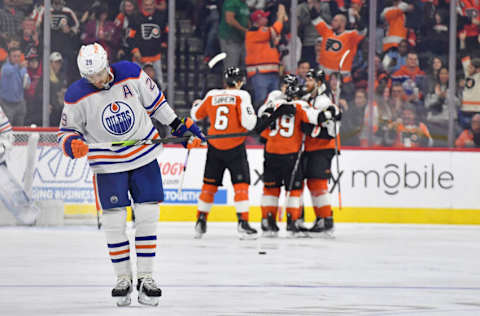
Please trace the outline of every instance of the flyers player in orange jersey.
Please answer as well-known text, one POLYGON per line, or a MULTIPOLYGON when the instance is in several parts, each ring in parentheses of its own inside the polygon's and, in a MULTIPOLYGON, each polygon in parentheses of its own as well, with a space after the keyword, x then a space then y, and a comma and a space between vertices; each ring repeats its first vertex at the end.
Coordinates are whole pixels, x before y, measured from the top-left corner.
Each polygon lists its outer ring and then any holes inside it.
MULTIPOLYGON (((238 231, 240 239, 253 239, 257 237, 257 231, 250 226, 248 221, 249 209, 248 193, 250 181, 250 174, 245 145, 246 136, 233 138, 213 139, 208 140, 208 148, 202 190, 199 198, 197 220, 195 227, 196 238, 201 238, 206 232, 206 223, 208 214, 213 204, 215 194, 222 181, 225 170, 228 169, 234 189, 234 202, 238 219, 238 231)), ((214 89, 208 92, 204 99, 195 104, 191 111, 192 118, 196 121, 208 117, 211 123, 208 135, 239 133, 255 130, 261 130, 265 116, 258 120, 252 105, 249 93, 241 89, 246 78, 237 67, 229 67, 225 72, 226 89, 214 89)), ((277 116, 272 115, 272 119, 277 116)))
POLYGON ((312 199, 312 203, 316 217, 315 221, 309 232, 311 236, 329 234, 332 234, 334 225, 333 216, 328 188, 328 181, 331 177, 331 161, 335 153, 335 141, 334 137, 338 134, 338 130, 340 126, 341 114, 337 106, 333 104, 331 94, 325 83, 325 72, 320 68, 310 70, 307 74, 307 80, 316 80, 315 91, 310 94, 309 103, 314 109, 321 111, 325 111, 330 114, 329 118, 315 126, 310 124, 303 124, 302 129, 307 135, 305 146, 305 153, 303 161, 303 171, 307 180, 307 186, 311 194, 312 199), (333 120, 338 122, 334 124, 333 120))
POLYGON ((264 190, 261 203, 262 213, 262 229, 264 237, 276 237, 278 233, 278 228, 275 221, 281 187, 285 186, 288 195, 286 212, 289 218, 287 230, 292 237, 302 237, 306 235, 297 224, 300 213, 300 201, 302 190, 303 175, 300 167, 293 175, 293 187, 289 187, 296 160, 303 144, 303 133, 301 129, 301 123, 316 125, 323 124, 333 113, 316 110, 311 107, 304 101, 300 100, 301 90, 297 80, 283 80, 290 83, 286 89, 286 100, 275 100, 273 107, 290 105, 291 111, 277 118, 274 125, 270 126, 262 133, 262 137, 266 138, 263 180, 264 184, 264 190))

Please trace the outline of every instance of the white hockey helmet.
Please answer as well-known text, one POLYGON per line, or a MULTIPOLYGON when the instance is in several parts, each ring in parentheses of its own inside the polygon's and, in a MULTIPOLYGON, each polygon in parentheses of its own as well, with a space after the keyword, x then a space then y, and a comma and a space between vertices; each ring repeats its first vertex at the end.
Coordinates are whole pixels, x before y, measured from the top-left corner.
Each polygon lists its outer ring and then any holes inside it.
POLYGON ((109 67, 108 58, 107 54, 104 48, 98 43, 93 43, 95 44, 84 45, 81 47, 77 58, 77 62, 81 76, 84 77, 91 76, 97 74, 101 72, 109 67))

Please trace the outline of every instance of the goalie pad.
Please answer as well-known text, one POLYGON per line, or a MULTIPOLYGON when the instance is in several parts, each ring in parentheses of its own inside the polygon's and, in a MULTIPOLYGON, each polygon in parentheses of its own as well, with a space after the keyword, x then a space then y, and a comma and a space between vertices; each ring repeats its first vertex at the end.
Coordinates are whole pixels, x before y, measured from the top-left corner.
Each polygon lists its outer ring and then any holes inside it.
POLYGON ((39 210, 39 209, 28 196, 22 187, 8 170, 5 164, 0 164, 0 202, 22 225, 32 225, 35 223, 39 210))

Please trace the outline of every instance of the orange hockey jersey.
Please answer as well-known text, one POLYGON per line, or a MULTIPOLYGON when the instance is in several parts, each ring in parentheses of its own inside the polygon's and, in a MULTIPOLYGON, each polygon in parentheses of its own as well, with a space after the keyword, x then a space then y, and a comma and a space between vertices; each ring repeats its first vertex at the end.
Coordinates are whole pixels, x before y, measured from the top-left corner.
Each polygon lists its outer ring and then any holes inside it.
POLYGON ((326 22, 320 17, 319 17, 312 21, 312 22, 320 35, 323 39, 321 45, 320 53, 318 57, 318 62, 323 68, 327 75, 338 71, 339 64, 342 57, 347 50, 351 51, 344 61, 341 71, 344 82, 348 82, 352 80, 350 74, 354 57, 356 54, 359 42, 363 40, 366 34, 366 30, 361 32, 357 30, 347 30, 337 35, 326 22))
POLYGON ((312 108, 304 101, 297 100, 299 101, 288 102, 295 105, 296 109, 296 112, 294 116, 283 115, 276 120, 276 129, 267 128, 261 135, 267 140, 265 148, 266 152, 272 154, 288 154, 297 153, 300 149, 302 142, 302 137, 303 133, 301 129, 301 122, 304 122, 312 124, 317 124, 319 111, 317 111, 312 108))
POLYGON ((280 56, 277 47, 273 44, 279 41, 275 38, 278 38, 284 25, 278 21, 271 27, 252 28, 246 32, 245 39, 245 49, 246 53, 245 60, 247 75, 249 78, 257 73, 263 73, 278 72, 279 70, 280 56))
POLYGON ((383 51, 385 52, 389 49, 393 47, 398 47, 399 43, 404 39, 406 39, 407 34, 407 30, 405 26, 405 12, 408 8, 408 4, 401 2, 398 6, 386 7, 381 14, 381 18, 385 20, 387 26, 387 30, 385 36, 383 40, 383 51))
MULTIPOLYGON (((248 92, 243 90, 229 89, 214 89, 209 91, 203 100, 195 105, 191 111, 191 118, 196 121, 204 119, 208 116, 211 125, 208 131, 208 135, 225 134, 247 132, 255 127, 257 118, 251 102, 251 98, 248 92)), ((245 142, 246 136, 242 137, 217 139, 208 140, 209 144, 218 149, 223 150, 231 149, 240 145, 245 142)))

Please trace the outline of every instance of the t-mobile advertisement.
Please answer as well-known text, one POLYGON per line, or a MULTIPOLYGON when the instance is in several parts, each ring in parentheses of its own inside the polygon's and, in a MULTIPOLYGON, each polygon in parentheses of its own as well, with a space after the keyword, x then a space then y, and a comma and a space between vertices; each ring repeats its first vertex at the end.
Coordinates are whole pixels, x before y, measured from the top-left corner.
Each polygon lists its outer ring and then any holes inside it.
MULTIPOLYGON (((333 191, 331 197, 332 204, 337 205, 337 189, 341 186, 343 206, 360 207, 432 208, 477 209, 480 204, 480 196, 477 192, 480 185, 480 152, 437 151, 343 150, 339 160, 341 175, 339 180, 336 168, 336 160, 332 160, 332 172, 334 176, 329 185, 333 191)), ((92 175, 86 159, 72 160, 64 156, 58 147, 41 146, 37 149, 32 192, 33 199, 60 199, 73 204, 94 203, 92 175)), ((193 149, 186 160, 187 150, 179 147, 168 147, 159 155, 158 160, 163 179, 166 204, 196 204, 201 190, 206 153, 206 149, 193 149), (186 165, 185 175, 183 173, 185 161, 186 165)), ((252 205, 260 205, 263 186, 261 179, 263 171, 263 149, 248 149, 251 178, 250 201, 252 205)), ((22 183, 26 160, 26 146, 17 146, 8 154, 8 169, 22 183)), ((215 203, 233 205, 233 189, 230 183, 230 175, 226 170, 223 181, 224 186, 220 188, 215 198, 215 203)), ((305 198, 305 205, 311 205, 310 198, 305 198)))

